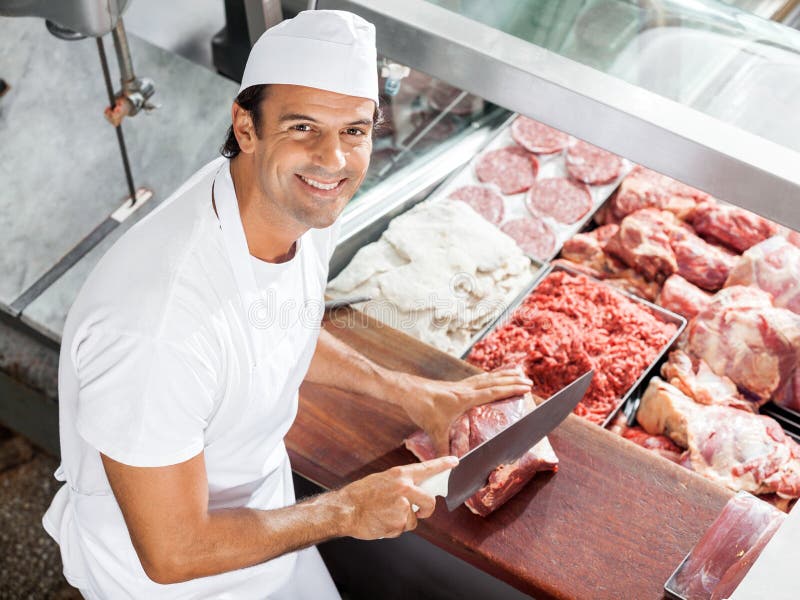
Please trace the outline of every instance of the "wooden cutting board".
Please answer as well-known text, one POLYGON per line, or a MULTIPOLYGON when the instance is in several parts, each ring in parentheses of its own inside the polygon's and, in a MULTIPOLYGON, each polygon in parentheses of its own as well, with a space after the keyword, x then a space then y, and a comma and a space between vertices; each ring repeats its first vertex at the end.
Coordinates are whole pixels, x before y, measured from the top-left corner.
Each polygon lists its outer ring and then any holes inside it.
MULTIPOLYGON (((558 473, 539 475, 507 504, 486 519, 473 515, 464 505, 450 514, 440 497, 435 515, 419 524, 416 534, 536 598, 634 598, 638 600, 662 598, 664 582, 734 494, 607 431, 572 415, 548 437, 560 460, 558 473)), ((326 488, 336 488, 373 472, 417 460, 401 443, 415 429, 403 412, 371 398, 345 393, 324 386, 305 384, 301 387, 299 415, 286 440, 294 471, 326 488)), ((388 367, 438 379, 456 380, 477 372, 476 368, 388 327, 346 310, 325 321, 325 328, 373 360, 388 367)))

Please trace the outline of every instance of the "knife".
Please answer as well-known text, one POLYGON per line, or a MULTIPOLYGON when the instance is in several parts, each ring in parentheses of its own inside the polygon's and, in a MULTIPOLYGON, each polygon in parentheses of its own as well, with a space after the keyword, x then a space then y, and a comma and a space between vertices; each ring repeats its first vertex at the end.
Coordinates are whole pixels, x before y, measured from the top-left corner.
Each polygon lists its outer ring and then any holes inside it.
MULTIPOLYGON (((418 486, 433 496, 440 495, 445 497, 448 510, 452 511, 464 502, 478 490, 486 484, 489 474, 500 465, 513 462, 522 456, 562 422, 573 410, 585 395, 593 376, 592 369, 556 393, 525 416, 459 458, 459 463, 455 468, 442 471, 423 482, 418 486)), ((419 508, 413 505, 415 512, 419 508)))

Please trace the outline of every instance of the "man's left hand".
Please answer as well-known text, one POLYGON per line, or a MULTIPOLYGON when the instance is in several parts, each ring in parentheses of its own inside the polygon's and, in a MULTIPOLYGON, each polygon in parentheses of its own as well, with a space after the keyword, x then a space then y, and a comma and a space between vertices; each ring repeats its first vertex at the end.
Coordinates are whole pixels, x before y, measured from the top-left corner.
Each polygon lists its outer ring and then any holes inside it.
POLYGON ((400 374, 400 393, 405 396, 398 400, 414 423, 421 427, 432 439, 438 456, 450 454, 449 435, 451 424, 466 411, 475 406, 527 393, 531 388, 532 383, 519 368, 510 368, 472 376, 459 381, 443 381, 427 379, 407 374, 400 374))

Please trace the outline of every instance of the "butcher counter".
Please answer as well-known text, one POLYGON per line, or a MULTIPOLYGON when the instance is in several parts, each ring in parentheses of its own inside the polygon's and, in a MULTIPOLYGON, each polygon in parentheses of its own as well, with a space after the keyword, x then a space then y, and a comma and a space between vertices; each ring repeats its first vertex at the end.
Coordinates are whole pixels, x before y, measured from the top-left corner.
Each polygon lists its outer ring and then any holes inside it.
MULTIPOLYGON (((548 437, 560 460, 557 474, 540 474, 502 508, 487 518, 478 517, 463 506, 450 513, 440 499, 433 517, 420 523, 416 533, 435 545, 536 598, 662 598, 664 582, 734 494, 603 429, 572 415, 548 437)), ((337 488, 371 473, 416 460, 403 446, 403 439, 414 431, 414 425, 394 406, 320 385, 303 384, 297 419, 286 440, 294 471, 325 488, 337 488)), ((475 373, 476 368, 403 333, 341 308, 323 324, 328 331, 383 366, 432 378, 457 380, 475 373)))

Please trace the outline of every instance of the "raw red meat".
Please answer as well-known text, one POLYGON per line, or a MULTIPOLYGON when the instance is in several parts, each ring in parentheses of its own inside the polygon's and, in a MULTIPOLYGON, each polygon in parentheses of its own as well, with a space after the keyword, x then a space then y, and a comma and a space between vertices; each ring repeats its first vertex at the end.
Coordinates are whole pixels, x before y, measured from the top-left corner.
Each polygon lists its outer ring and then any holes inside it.
POLYGON ((592 185, 597 185, 609 183, 620 176, 622 169, 622 160, 614 154, 582 141, 577 141, 567 149, 566 161, 567 169, 570 176, 579 181, 592 185))
POLYGON ((752 246, 778 233, 779 229, 776 224, 749 211, 737 207, 717 204, 712 202, 704 202, 697 206, 691 218, 691 223, 698 234, 726 245, 738 252, 743 252, 752 246))
POLYGON ((675 350, 670 353, 668 360, 661 366, 661 375, 669 383, 700 404, 729 406, 751 412, 757 412, 757 405, 740 394, 735 383, 727 377, 715 374, 704 360, 692 357, 682 350, 675 350))
POLYGON ((459 188, 450 194, 448 198, 465 202, 488 221, 498 226, 502 222, 504 215, 504 204, 501 196, 489 188, 480 186, 476 186, 471 185, 459 188))
POLYGON ((686 280, 678 274, 673 274, 665 280, 657 299, 659 305, 689 319, 694 317, 703 310, 711 299, 711 295, 686 280))
POLYGON ((623 180, 616 195, 609 201, 609 208, 615 220, 620 221, 627 215, 643 208, 652 207, 672 212, 682 219, 686 219, 693 212, 696 205, 700 202, 712 200, 708 194, 641 166, 637 165, 631 171, 623 180))
MULTIPOLYGON (((702 312, 688 326, 688 349, 694 355, 705 360, 716 374, 728 376, 742 389, 764 402, 783 391, 784 386, 792 386, 800 356, 800 317, 788 310, 773 307, 770 294, 756 288, 739 286, 732 286, 722 290, 715 295, 702 312)), ((787 403, 785 396, 780 397, 787 403)))
POLYGON ((716 291, 722 288, 731 270, 736 263, 738 257, 722 247, 710 244, 699 237, 686 227, 673 227, 671 231, 670 244, 674 252, 677 264, 677 272, 690 282, 708 291, 716 291))
POLYGON ((683 459, 684 450, 675 444, 669 437, 662 435, 652 435, 644 431, 639 425, 628 426, 626 421, 627 417, 623 414, 619 414, 610 427, 609 425, 609 430, 622 437, 675 463, 680 464, 683 459))
POLYGON ((783 522, 785 515, 769 504, 746 493, 740 493, 728 501, 722 512, 694 547, 686 561, 668 584, 670 590, 692 600, 721 600, 730 597, 757 558, 783 522))
POLYGON ((539 218, 533 216, 509 221, 502 225, 501 230, 512 238, 525 253, 539 260, 546 260, 554 253, 556 246, 556 236, 548 224, 539 218))
POLYGON ((566 178, 549 178, 536 181, 529 190, 526 196, 526 204, 529 210, 535 215, 552 217, 557 221, 567 224, 575 223, 588 213, 592 206, 592 198, 588 186, 578 183, 566 178))
POLYGON ((575 275, 562 271, 554 271, 545 277, 514 313, 509 321, 496 329, 475 345, 468 357, 468 361, 487 370, 514 364, 524 366, 526 373, 534 382, 534 391, 544 397, 548 397, 590 369, 595 369, 594 379, 585 397, 574 412, 596 423, 602 423, 641 374, 669 342, 676 329, 675 324, 661 322, 650 310, 604 285, 581 275, 575 275))
POLYGON ((667 435, 679 446, 688 450, 687 466, 707 478, 736 491, 741 490, 756 493, 776 493, 785 498, 800 498, 800 446, 785 434, 778 423, 769 417, 722 405, 709 405, 699 404, 675 387, 655 376, 642 397, 637 416, 638 423, 650 434, 667 435))
POLYGON ((754 286, 769 293, 772 297, 774 306, 786 308, 800 315, 800 249, 781 236, 775 236, 753 246, 744 252, 729 275, 725 286, 743 285, 754 286))
POLYGON ((511 125, 511 134, 513 139, 525 149, 536 154, 550 154, 559 152, 567 146, 570 136, 560 131, 547 126, 535 120, 520 115, 511 125))
POLYGON ((652 208, 645 208, 629 215, 620 223, 618 232, 609 240, 605 247, 606 252, 618 258, 650 280, 660 282, 678 270, 677 260, 671 245, 672 232, 680 223, 672 213, 652 208))
POLYGON ((538 170, 538 162, 534 155, 517 146, 510 146, 487 152, 481 156, 476 165, 476 174, 479 180, 485 183, 493 183, 497 185, 503 194, 515 194, 528 190, 535 181, 538 170))
MULTIPOLYGON (((539 471, 557 471, 558 460, 546 436, 518 460, 510 464, 501 465, 489 474, 487 484, 466 501, 466 505, 473 513, 485 516, 496 510, 512 497, 539 471)), ((525 395, 472 408, 463 415, 450 427, 450 452, 457 456, 462 456, 472 449, 495 435, 530 412, 535 406, 532 395, 525 395)), ((423 431, 417 431, 404 441, 406 446, 422 462, 436 457, 431 440, 423 431)))

